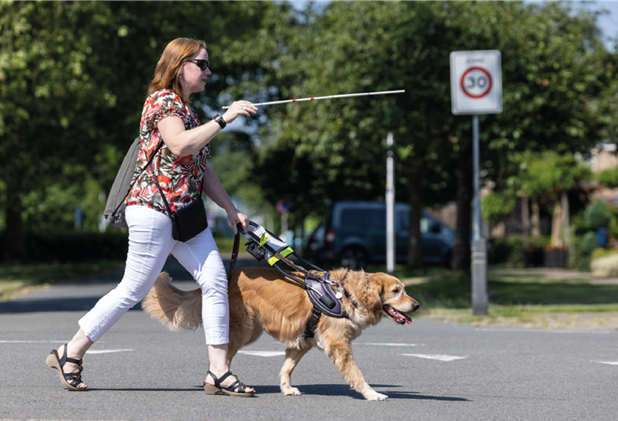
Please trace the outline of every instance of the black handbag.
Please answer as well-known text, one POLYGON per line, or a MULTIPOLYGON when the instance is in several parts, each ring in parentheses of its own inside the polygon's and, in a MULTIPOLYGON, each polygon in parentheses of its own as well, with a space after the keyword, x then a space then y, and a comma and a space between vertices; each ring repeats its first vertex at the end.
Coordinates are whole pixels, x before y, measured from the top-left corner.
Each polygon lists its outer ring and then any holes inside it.
POLYGON ((205 230, 208 226, 204 203, 201 197, 199 197, 190 204, 180 208, 171 214, 172 226, 172 235, 174 239, 182 242, 186 242, 200 233, 205 230))
POLYGON ((188 205, 179 208, 176 212, 172 212, 168 202, 157 179, 154 175, 154 170, 151 163, 150 166, 153 178, 158 188, 172 222, 172 238, 178 241, 186 242, 206 229, 208 225, 203 199, 198 197, 188 205))

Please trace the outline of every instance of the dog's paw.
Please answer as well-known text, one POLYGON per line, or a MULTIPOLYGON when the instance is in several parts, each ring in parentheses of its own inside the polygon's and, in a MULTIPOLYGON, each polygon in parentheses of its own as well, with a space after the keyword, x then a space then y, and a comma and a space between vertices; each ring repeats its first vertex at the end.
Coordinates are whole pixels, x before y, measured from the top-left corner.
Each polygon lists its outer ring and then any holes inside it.
POLYGON ((367 400, 374 401, 383 401, 388 399, 388 395, 381 394, 373 390, 368 390, 364 395, 364 396, 367 400))
POLYGON ((286 396, 301 396, 301 391, 300 393, 299 389, 293 387, 289 387, 284 390, 282 388, 282 393, 286 396))

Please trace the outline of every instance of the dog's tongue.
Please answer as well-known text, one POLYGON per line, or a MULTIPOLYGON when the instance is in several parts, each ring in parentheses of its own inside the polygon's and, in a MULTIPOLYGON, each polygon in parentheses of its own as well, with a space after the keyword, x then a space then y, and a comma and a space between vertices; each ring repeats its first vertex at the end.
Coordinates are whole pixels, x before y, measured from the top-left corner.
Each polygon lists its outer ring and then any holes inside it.
POLYGON ((412 323, 412 319, 410 317, 403 313, 399 313, 398 322, 403 323, 411 324, 412 323))
POLYGON ((410 324, 413 320, 408 316, 406 314, 402 313, 390 306, 387 306, 386 310, 394 319, 397 323, 402 324, 406 324, 404 323, 410 324))

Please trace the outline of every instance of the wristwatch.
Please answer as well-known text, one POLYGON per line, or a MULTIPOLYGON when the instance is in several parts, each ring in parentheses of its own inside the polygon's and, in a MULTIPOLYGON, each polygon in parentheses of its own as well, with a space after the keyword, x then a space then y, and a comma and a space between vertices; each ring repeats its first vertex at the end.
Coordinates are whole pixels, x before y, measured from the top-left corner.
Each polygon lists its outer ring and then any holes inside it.
POLYGON ((213 120, 218 123, 222 130, 223 129, 225 128, 227 124, 223 118, 223 117, 218 114, 213 117, 213 120))

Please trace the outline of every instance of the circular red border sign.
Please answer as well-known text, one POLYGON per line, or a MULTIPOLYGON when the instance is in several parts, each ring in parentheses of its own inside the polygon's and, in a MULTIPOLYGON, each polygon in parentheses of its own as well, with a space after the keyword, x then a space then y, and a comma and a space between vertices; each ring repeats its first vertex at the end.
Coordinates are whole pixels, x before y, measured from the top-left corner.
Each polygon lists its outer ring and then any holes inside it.
POLYGON ((481 67, 472 67, 464 72, 460 80, 460 84, 461 88, 465 95, 476 99, 481 98, 487 95, 490 91, 492 87, 493 82, 490 74, 487 70, 481 67), (472 71, 480 71, 484 73, 487 77, 489 82, 487 89, 483 92, 477 95, 472 94, 467 91, 464 84, 464 80, 467 74, 472 71))

